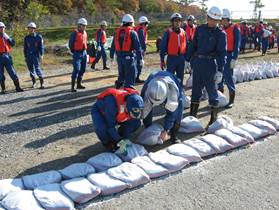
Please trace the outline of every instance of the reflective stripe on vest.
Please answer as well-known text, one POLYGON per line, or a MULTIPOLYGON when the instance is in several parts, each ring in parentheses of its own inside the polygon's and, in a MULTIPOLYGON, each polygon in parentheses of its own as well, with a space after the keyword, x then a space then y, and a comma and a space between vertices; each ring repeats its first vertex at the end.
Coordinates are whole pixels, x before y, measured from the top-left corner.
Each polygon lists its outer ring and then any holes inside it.
POLYGON ((146 42, 148 38, 147 30, 148 29, 144 26, 139 25, 135 27, 135 30, 138 34, 140 30, 144 30, 144 34, 145 40, 146 42))
POLYGON ((83 33, 82 33, 76 30, 75 29, 76 36, 74 44, 74 50, 79 51, 86 49, 87 49, 87 34, 85 30, 83 33))
POLYGON ((116 51, 129 52, 133 51, 132 50, 132 47, 131 32, 133 29, 133 28, 129 26, 127 27, 121 27, 116 30, 116 32, 114 42, 116 51), (122 36, 123 40, 122 46, 120 45, 120 41, 121 37, 119 36, 122 36))
POLYGON ((185 31, 187 35, 188 41, 192 41, 194 37, 196 29, 196 27, 194 24, 193 27, 188 26, 187 24, 185 27, 185 31))
POLYGON ((96 38, 97 42, 99 39, 98 35, 100 31, 101 38, 100 39, 100 40, 102 44, 105 44, 106 42, 106 32, 104 30, 100 29, 99 29, 96 34, 96 38))
POLYGON ((227 50, 228 52, 232 52, 234 49, 234 28, 237 27, 236 25, 232 24, 227 28, 226 27, 225 31, 227 35, 227 50))
POLYGON ((130 88, 118 89, 113 88, 109 88, 97 96, 98 101, 99 100, 104 98, 107 96, 111 95, 114 97, 117 104, 118 112, 117 111, 116 121, 119 123, 121 123, 131 119, 131 117, 127 111, 126 106, 126 100, 125 102, 126 96, 133 94, 138 94, 140 93, 136 90, 130 88))
POLYGON ((8 40, 3 37, 0 37, 0 53, 10 52, 11 51, 11 47, 8 40))
POLYGON ((187 43, 186 42, 186 34, 184 30, 180 28, 180 33, 178 34, 171 29, 168 30, 169 35, 168 44, 168 49, 167 51, 168 55, 174 55, 185 54, 186 52, 187 43))

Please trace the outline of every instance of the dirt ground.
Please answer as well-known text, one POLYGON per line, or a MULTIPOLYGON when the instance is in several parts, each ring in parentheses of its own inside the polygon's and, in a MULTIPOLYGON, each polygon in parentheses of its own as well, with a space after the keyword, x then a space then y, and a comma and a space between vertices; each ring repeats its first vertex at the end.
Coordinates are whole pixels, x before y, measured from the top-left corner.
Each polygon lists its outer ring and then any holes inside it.
MULTIPOLYGON (((85 161, 89 158, 104 151, 95 134, 91 118, 90 111, 97 95, 103 90, 113 85, 116 78, 116 65, 114 62, 110 71, 98 71, 92 72, 88 66, 84 79, 85 90, 74 93, 70 93, 70 82, 71 66, 66 66, 62 69, 46 69, 46 90, 30 89, 31 83, 27 73, 21 73, 20 78, 26 91, 22 93, 15 93, 10 83, 8 85, 8 93, 0 96, 0 179, 18 177, 25 175, 53 169, 61 169, 72 163, 85 161)), ((237 209, 241 208, 250 209, 279 209, 278 173, 279 163, 278 148, 279 150, 279 137, 246 149, 230 153, 226 155, 208 160, 201 164, 184 170, 180 173, 165 179, 154 181, 143 188, 119 195, 115 198, 97 204, 93 208, 106 209, 224 209, 237 209), (237 201, 237 205, 231 204, 237 201)), ((243 123, 262 115, 265 115, 279 119, 279 78, 274 78, 237 84, 237 94, 234 108, 220 111, 220 114, 225 114, 232 118, 235 125, 243 123)), ((239 61, 239 65, 249 62, 257 62, 273 60, 279 62, 278 54, 274 53, 263 58, 252 53, 242 56, 239 61)), ((159 69, 159 56, 156 54, 146 55, 145 77, 152 71, 159 69)), ((200 108, 199 117, 204 125, 209 121, 209 114, 206 100, 200 108)), ((151 151, 155 151, 170 144, 166 142, 163 146, 157 146, 147 149, 151 151)), ((185 140, 194 136, 180 134, 181 139, 185 140)), ((189 109, 184 112, 185 117, 189 114, 189 109)), ((186 95, 191 95, 190 91, 186 91, 186 95)), ((94 209, 88 205, 86 209, 94 209)), ((136 86, 139 90, 142 86, 136 86)))

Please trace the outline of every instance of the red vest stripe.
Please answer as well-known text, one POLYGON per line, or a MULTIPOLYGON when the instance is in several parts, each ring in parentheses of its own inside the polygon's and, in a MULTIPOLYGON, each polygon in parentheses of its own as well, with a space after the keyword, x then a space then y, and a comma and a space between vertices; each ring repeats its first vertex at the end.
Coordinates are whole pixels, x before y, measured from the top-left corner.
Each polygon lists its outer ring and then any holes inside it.
POLYGON ((116 32, 114 42, 116 51, 129 52, 133 51, 132 50, 132 47, 131 32, 133 29, 133 28, 129 26, 127 27, 121 27, 116 30, 116 32), (120 42, 120 34, 123 30, 125 31, 124 40, 121 49, 120 42))
POLYGON ((180 33, 178 34, 171 29, 169 29, 168 32, 169 32, 168 47, 168 52, 167 50, 168 55, 172 55, 185 54, 186 52, 187 45, 186 40, 186 34, 184 30, 182 29, 180 29, 180 33), (178 36, 180 40, 180 47, 178 43, 178 41, 179 43, 178 36))
POLYGON ((74 44, 74 50, 79 51, 86 49, 87 49, 87 34, 85 30, 84 33, 82 33, 76 30, 75 33, 76 31, 76 38, 74 44))
POLYGON ((10 52, 11 51, 11 47, 8 41, 8 40, 3 37, 0 37, 0 53, 10 52))

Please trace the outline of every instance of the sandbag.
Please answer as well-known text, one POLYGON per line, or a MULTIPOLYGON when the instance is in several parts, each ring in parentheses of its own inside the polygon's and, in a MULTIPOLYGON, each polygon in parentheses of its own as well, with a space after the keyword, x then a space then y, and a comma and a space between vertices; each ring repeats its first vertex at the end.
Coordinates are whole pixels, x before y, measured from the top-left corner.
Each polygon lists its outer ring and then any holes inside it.
POLYGON ((136 143, 142 144, 145 145, 152 145, 163 144, 163 142, 161 138, 160 140, 160 135, 163 130, 164 130, 163 126, 157 123, 153 123, 152 125, 142 131, 140 135, 137 138, 136 143))
POLYGON ((70 179, 74 178, 83 177, 87 176, 87 175, 95 172, 95 171, 94 167, 87 163, 75 163, 59 171, 64 179, 70 179))
POLYGON ((191 98, 188 96, 184 94, 183 99, 183 105, 184 109, 189 108, 190 108, 191 102, 191 98))
POLYGON ((182 143, 185 144, 191 147, 197 151, 201 157, 201 158, 211 156, 216 154, 216 152, 210 145, 203 141, 199 139, 192 138, 192 139, 187 140, 182 143))
POLYGON ((263 69, 262 71, 261 69, 260 74, 262 78, 263 79, 267 79, 267 76, 265 71, 263 69))
POLYGON ((279 120, 274 119, 267 116, 260 116, 259 119, 267 122, 271 124, 272 126, 273 124, 273 127, 277 130, 279 130, 279 120))
POLYGON ((32 190, 38 187, 43 185, 55 183, 59 183, 60 182, 62 178, 61 174, 57 171, 51 170, 53 171, 42 172, 44 173, 39 173, 31 175, 27 175, 22 177, 23 183, 26 188, 32 190))
POLYGON ((203 89, 202 90, 202 95, 200 99, 202 101, 209 99, 208 98, 208 94, 205 88, 203 89))
POLYGON ((218 107, 221 107, 219 108, 224 107, 228 104, 228 101, 225 95, 219 91, 218 92, 218 107))
POLYGON ((139 167, 137 165, 127 162, 125 162, 120 165, 116 167, 108 169, 107 173, 111 176, 122 181, 123 182, 128 183, 132 188, 148 183, 150 180, 149 176, 139 167))
POLYGON ((104 196, 113 194, 118 193, 126 189, 131 187, 131 185, 127 183, 123 182, 108 175, 106 171, 105 172, 95 173, 88 175, 87 179, 94 185, 101 189, 101 195, 105 195, 104 196))
POLYGON ((61 187, 65 194, 66 193, 74 202, 79 203, 84 203, 94 198, 100 194, 101 192, 101 190, 97 187, 92 184, 85 178, 81 177, 82 178, 76 178, 68 180, 61 182, 61 187))
POLYGON ((126 162, 130 162, 133 158, 140 156, 143 156, 148 154, 148 153, 145 148, 141 145, 132 143, 132 144, 127 147, 127 155, 119 154, 117 154, 122 160, 126 162))
POLYGON ((265 137, 269 134, 268 133, 266 130, 262 130, 255 126, 251 124, 247 123, 243 124, 239 126, 238 127, 246 131, 256 140, 257 140, 261 138, 265 137))
POLYGON ((255 141, 251 134, 244 130, 238 127, 235 126, 231 127, 225 128, 231 131, 233 133, 244 138, 250 143, 254 143, 255 141))
POLYGON ((0 210, 5 210, 3 206, 0 204, 0 210))
POLYGON ((274 77, 279 77, 279 75, 278 68, 277 70, 275 66, 273 66, 272 71, 274 77))
POLYGON ((0 202, 8 193, 16 191, 23 190, 24 188, 22 180, 17 178, 18 179, 8 179, 0 180, 0 202))
POLYGON ((88 163, 95 168, 96 171, 98 172, 106 170, 112 167, 114 167, 119 165, 123 162, 122 161, 116 154, 107 152, 106 152, 99 154, 87 160, 87 164, 88 163))
POLYGON ((227 142, 235 147, 238 147, 249 144, 249 141, 247 140, 243 137, 233 133, 233 132, 227 129, 222 129, 218 130, 214 133, 215 135, 220 137, 227 141, 227 142))
POLYGON ((207 131, 207 132, 212 134, 213 133, 218 130, 224 128, 232 127, 233 126, 233 122, 232 119, 227 116, 223 115, 220 115, 214 123, 210 125, 207 131))
POLYGON ((73 201, 69 199, 69 198, 62 190, 60 186, 60 184, 54 183, 55 184, 50 184, 41 186, 35 189, 34 191, 34 195, 35 197, 41 205, 42 207, 48 210, 75 210, 73 201))
POLYGON ((209 135, 202 136, 200 139, 205 142, 209 144, 210 146, 214 148, 215 151, 220 154, 230 150, 234 148, 234 146, 229 143, 225 140, 220 137, 213 134, 207 134, 209 135))
POLYGON ((188 163, 193 163, 202 161, 202 159, 197 151, 191 147, 181 143, 177 144, 175 144, 168 147, 167 150, 170 154, 182 157, 188 160, 190 162, 188 163))
POLYGON ((248 71, 244 71, 243 78, 243 80, 244 82, 249 81, 249 75, 248 71))
POLYGON ((143 157, 138 157, 134 158, 131 162, 136 165, 143 169, 150 178, 155 178, 163 176, 169 174, 169 172, 167 169, 160 165, 155 163, 147 156, 141 156, 143 157))
POLYGON ((4 208, 10 210, 44 210, 36 199, 33 194, 33 191, 29 190, 22 190, 20 191, 12 192, 7 195, 2 201, 1 203, 4 208))
POLYGON ((191 89, 192 88, 193 78, 192 80, 192 75, 189 75, 191 76, 187 79, 186 84, 186 90, 191 89))
POLYGON ((267 78, 274 78, 274 77, 273 73, 271 69, 266 69, 265 71, 267 78))
POLYGON ((159 150, 161 151, 154 152, 150 152, 149 155, 150 159, 154 162, 161 165, 169 171, 170 173, 181 170, 183 168, 190 163, 189 162, 189 161, 184 158, 177 156, 171 154, 164 150, 159 150))
POLYGON ((275 127, 271 124, 265 121, 261 120, 252 120, 248 122, 248 123, 253 125, 261 129, 261 130, 265 130, 269 135, 272 135, 276 133, 277 131, 275 127))
POLYGON ((192 116, 188 116, 183 119, 182 120, 180 125, 179 132, 186 133, 187 133, 204 132, 205 130, 202 125, 200 121, 196 118, 192 116))

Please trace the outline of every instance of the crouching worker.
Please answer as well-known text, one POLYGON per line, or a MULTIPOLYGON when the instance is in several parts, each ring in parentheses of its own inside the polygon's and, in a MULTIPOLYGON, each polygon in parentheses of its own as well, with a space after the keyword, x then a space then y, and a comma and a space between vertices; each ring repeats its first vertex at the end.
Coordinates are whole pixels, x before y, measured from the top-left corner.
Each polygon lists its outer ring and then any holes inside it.
POLYGON ((160 137, 164 142, 170 138, 173 143, 177 143, 181 142, 177 137, 177 133, 179 129, 182 117, 183 107, 183 98, 181 82, 171 73, 167 71, 159 71, 151 74, 146 81, 142 89, 141 96, 143 97, 144 101, 143 122, 146 128, 152 124, 153 112, 153 107, 160 105, 164 105, 166 112, 164 123, 164 130, 161 134, 160 137))
POLYGON ((109 88, 97 96, 97 101, 93 106, 91 112, 92 118, 94 125, 96 134, 106 148, 113 152, 117 150, 118 148, 117 144, 122 140, 129 138, 130 135, 140 127, 141 123, 140 119, 142 116, 144 105, 143 99, 136 90, 129 88, 119 89, 109 88), (118 129, 115 127, 119 125, 118 129))

